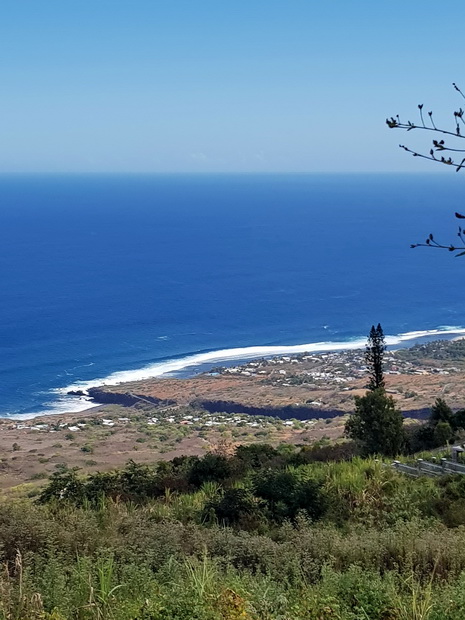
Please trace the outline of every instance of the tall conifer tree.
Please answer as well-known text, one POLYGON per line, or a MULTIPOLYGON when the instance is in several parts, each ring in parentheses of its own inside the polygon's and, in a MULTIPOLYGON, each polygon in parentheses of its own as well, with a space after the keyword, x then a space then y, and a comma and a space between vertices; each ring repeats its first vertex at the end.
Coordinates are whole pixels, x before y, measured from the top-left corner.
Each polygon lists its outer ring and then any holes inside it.
POLYGON ((364 454, 382 454, 392 456, 401 453, 405 445, 405 435, 403 427, 403 416, 392 397, 386 394, 383 370, 383 359, 386 348, 384 335, 381 325, 372 326, 368 338, 365 357, 370 377, 367 387, 369 391, 362 397, 355 397, 355 410, 347 422, 345 428, 346 435, 360 443, 364 454))
POLYGON ((385 385, 383 369, 383 359, 386 348, 384 333, 380 324, 378 323, 377 328, 373 325, 371 328, 366 347, 365 359, 367 364, 370 376, 369 382, 367 388, 371 391, 378 389, 384 389, 385 385))

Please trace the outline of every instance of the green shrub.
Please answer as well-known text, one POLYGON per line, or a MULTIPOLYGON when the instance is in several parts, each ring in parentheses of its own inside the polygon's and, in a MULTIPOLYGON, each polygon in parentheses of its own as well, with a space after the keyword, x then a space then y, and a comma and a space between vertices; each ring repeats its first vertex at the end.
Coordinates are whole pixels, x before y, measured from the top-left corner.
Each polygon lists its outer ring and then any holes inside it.
POLYGON ((325 509, 325 499, 319 483, 306 477, 306 471, 297 469, 284 471, 270 470, 256 474, 253 480, 253 488, 255 495, 265 501, 270 518, 275 521, 280 522, 286 519, 294 520, 299 512, 304 511, 311 519, 317 519, 322 516, 325 509))
POLYGON ((256 520, 260 520, 263 516, 261 503, 259 503, 249 490, 242 488, 231 488, 224 491, 219 498, 214 499, 207 503, 204 509, 204 520, 210 520, 213 515, 216 522, 227 526, 254 522, 256 520))

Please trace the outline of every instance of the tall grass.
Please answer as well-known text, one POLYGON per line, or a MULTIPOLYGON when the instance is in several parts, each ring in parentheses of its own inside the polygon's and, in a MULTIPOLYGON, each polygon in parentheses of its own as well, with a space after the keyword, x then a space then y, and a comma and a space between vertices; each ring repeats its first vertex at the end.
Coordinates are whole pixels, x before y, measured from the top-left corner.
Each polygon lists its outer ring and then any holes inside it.
POLYGON ((351 461, 287 466, 287 472, 300 481, 315 481, 321 486, 326 511, 320 521, 312 521, 304 511, 281 525, 263 516, 258 529, 254 521, 248 530, 223 527, 205 518, 205 508, 224 496, 224 488, 237 488, 252 492, 258 472, 247 472, 223 484, 209 480, 189 494, 167 489, 161 497, 140 504, 100 498, 97 502, 85 502, 79 507, 68 503, 40 506, 28 501, 0 502, 0 620, 263 620, 462 620, 465 616, 465 526, 450 527, 441 503, 449 503, 457 511, 460 506, 462 487, 453 480, 450 484, 430 479, 409 479, 372 458, 351 461))
POLYGON ((433 593, 433 584, 434 570, 430 579, 424 587, 412 572, 410 576, 405 582, 409 589, 409 593, 407 597, 402 597, 397 594, 396 601, 396 605, 399 615, 399 620, 428 620, 434 608, 433 593))

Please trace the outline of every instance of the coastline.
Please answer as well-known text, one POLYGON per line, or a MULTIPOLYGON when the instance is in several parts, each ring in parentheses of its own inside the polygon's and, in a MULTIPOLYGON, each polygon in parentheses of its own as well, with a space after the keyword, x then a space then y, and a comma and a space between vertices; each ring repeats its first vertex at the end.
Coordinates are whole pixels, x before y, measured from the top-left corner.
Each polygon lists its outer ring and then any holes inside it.
MULTIPOLYGON (((52 402, 49 409, 27 413, 14 413, 0 417, 15 420, 27 420, 56 415, 72 415, 87 412, 102 404, 87 398, 88 389, 112 386, 120 386, 124 391, 124 385, 147 381, 159 378, 191 378, 208 371, 218 365, 231 365, 280 356, 297 355, 306 353, 316 355, 334 352, 352 351, 364 349, 367 337, 359 337, 345 341, 324 341, 294 345, 251 346, 188 354, 147 365, 141 368, 113 372, 105 377, 75 382, 63 387, 54 389, 50 396, 52 402), (74 392, 79 395, 73 395, 69 393, 74 392)), ((386 335, 386 343, 389 350, 411 347, 421 343, 439 339, 450 341, 465 337, 465 328, 458 326, 443 326, 432 329, 407 332, 396 335, 386 335)))
MULTIPOLYGON (((344 373, 353 384, 351 390, 360 390, 364 385, 357 385, 361 372, 363 376, 365 340, 345 343, 345 347, 336 347, 336 343, 315 343, 314 348, 325 347, 317 352, 308 352, 309 345, 300 345, 266 348, 268 354, 272 349, 275 354, 261 357, 248 357, 251 351, 256 352, 257 348, 225 350, 186 357, 167 364, 172 368, 173 363, 184 369, 191 368, 195 371, 179 376, 158 365, 154 373, 152 366, 142 370, 145 376, 141 378, 138 370, 128 372, 137 377, 132 381, 116 381, 120 373, 113 374, 110 382, 98 381, 72 385, 62 389, 63 404, 67 399, 78 400, 79 406, 75 411, 63 409, 58 413, 62 416, 89 415, 94 411, 111 404, 129 407, 147 404, 154 407, 169 406, 180 404, 187 406, 200 403, 207 410, 213 411, 222 405, 225 411, 245 411, 253 415, 260 415, 267 409, 284 419, 293 416, 294 392, 288 399, 268 397, 265 402, 255 402, 254 392, 260 390, 256 384, 251 386, 252 395, 248 394, 248 402, 235 403, 233 399, 226 398, 229 388, 217 390, 218 382, 216 367, 212 367, 212 360, 223 361, 223 377, 241 374, 242 379, 250 375, 258 379, 253 367, 262 366, 261 374, 266 376, 268 364, 297 363, 306 357, 321 364, 323 358, 332 357, 339 364, 345 363, 350 369, 350 373, 344 373), (197 387, 193 395, 188 388, 191 384, 197 387), (204 362, 200 367, 199 358, 204 362), (210 364, 204 363, 208 357, 210 364)), ((406 333, 398 337, 387 336, 387 355, 411 349, 427 343, 456 342, 464 339, 465 328, 450 328, 446 330, 429 330, 406 333)), ((323 409, 305 406, 299 401, 298 418, 319 416, 323 409)), ((347 413, 346 407, 338 407, 337 399, 324 409, 327 415, 337 416, 347 413)), ((45 412, 35 415, 8 416, 8 419, 26 420, 56 416, 55 412, 45 412)), ((413 417, 424 417, 428 404, 422 401, 421 406, 413 407, 408 402, 406 410, 413 411, 413 417)), ((282 387, 289 387, 287 380, 281 381, 282 387)), ((320 402, 317 397, 311 404, 320 402)), ((264 352, 265 347, 260 347, 260 353, 264 352)), ((233 396, 237 386, 233 384, 233 396)), ((393 375, 402 374, 394 370, 393 375)))
MULTIPOLYGON (((0 418, 0 448, 5 455, 0 470, 0 487, 11 488, 26 482, 34 487, 60 467, 78 467, 85 472, 100 471, 120 466, 132 459, 142 463, 150 463, 157 459, 170 459, 183 454, 200 456, 225 439, 234 445, 262 441, 275 445, 285 442, 309 445, 319 441, 338 441, 343 437, 345 420, 352 410, 355 396, 364 394, 366 389, 366 373, 363 348, 335 352, 287 355, 223 366, 188 378, 162 377, 96 388, 109 404, 95 404, 84 411, 43 414, 32 419, 0 418)), ((442 395, 453 409, 461 408, 465 402, 465 339, 453 338, 386 352, 386 389, 394 398, 411 425, 427 416, 435 399, 442 395)))

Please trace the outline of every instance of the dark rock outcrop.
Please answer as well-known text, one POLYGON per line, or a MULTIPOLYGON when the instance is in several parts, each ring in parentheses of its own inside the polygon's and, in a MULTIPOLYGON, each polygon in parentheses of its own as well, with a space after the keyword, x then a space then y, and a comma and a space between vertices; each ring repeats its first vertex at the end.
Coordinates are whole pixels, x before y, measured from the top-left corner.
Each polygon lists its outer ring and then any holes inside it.
POLYGON ((318 408, 306 406, 297 406, 289 405, 277 407, 273 406, 266 407, 246 405, 232 401, 225 401, 197 400, 191 403, 192 406, 201 408, 211 413, 245 413, 251 415, 277 417, 283 419, 288 419, 292 418, 300 420, 323 418, 325 419, 345 415, 346 412, 339 410, 323 410, 318 408))
POLYGON ((116 404, 129 407, 139 404, 145 403, 157 406, 166 406, 175 405, 177 401, 169 400, 163 400, 156 397, 145 395, 140 395, 128 392, 123 393, 107 391, 98 387, 88 389, 88 394, 92 400, 101 404, 116 404))
MULTIPOLYGON (((199 400, 191 402, 191 405, 205 410, 211 413, 223 413, 234 414, 245 413, 251 415, 277 417, 281 419, 295 419, 299 420, 318 419, 330 419, 341 416, 347 415, 347 411, 336 409, 322 409, 305 405, 301 405, 270 406, 266 407, 247 405, 232 401, 212 400, 199 400)), ((430 409, 418 409, 404 412, 404 417, 416 419, 426 419, 430 413, 430 409)))

